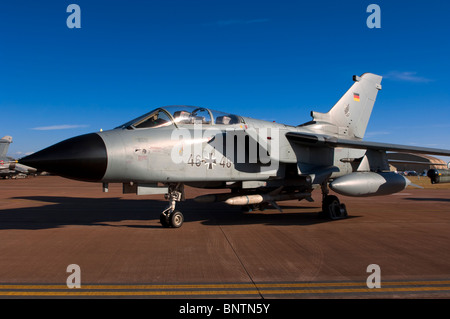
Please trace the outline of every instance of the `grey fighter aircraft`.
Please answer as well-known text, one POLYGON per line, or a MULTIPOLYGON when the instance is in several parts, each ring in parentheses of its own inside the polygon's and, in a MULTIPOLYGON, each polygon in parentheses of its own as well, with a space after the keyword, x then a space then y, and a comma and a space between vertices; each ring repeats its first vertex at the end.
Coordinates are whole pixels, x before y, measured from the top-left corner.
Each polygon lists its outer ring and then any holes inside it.
POLYGON ((8 178, 16 174, 15 169, 16 161, 9 157, 7 157, 7 154, 9 146, 12 142, 12 137, 10 136, 4 136, 4 137, 0 139, 0 177, 7 178, 8 178))
POLYGON ((123 183, 123 193, 135 193, 139 195, 165 194, 170 204, 161 214, 160 220, 163 227, 180 227, 184 220, 183 214, 175 208, 176 202, 184 200, 184 185, 203 188, 221 188, 229 190, 223 193, 199 196, 195 200, 206 203, 220 201, 232 205, 239 205, 247 209, 258 209, 270 204, 278 209, 277 201, 296 199, 312 201, 311 194, 314 189, 320 188, 323 195, 321 215, 331 219, 346 218, 347 210, 336 196, 329 194, 329 188, 344 196, 371 196, 392 194, 403 190, 411 183, 405 177, 390 171, 386 151, 409 152, 449 156, 450 150, 435 149, 364 141, 363 139, 377 94, 381 87, 382 76, 366 73, 360 76, 354 76, 352 86, 327 113, 311 112, 312 120, 296 127, 215 111, 202 107, 178 106, 161 107, 111 130, 78 136, 61 142, 21 159, 20 163, 73 179, 103 183, 103 190, 107 192, 109 183, 123 183))
POLYGON ((25 176, 32 174, 37 174, 37 169, 17 163, 17 161, 11 157, 8 157, 7 154, 9 146, 12 142, 12 136, 4 136, 0 141, 0 177, 5 178, 15 178, 20 175, 25 176))

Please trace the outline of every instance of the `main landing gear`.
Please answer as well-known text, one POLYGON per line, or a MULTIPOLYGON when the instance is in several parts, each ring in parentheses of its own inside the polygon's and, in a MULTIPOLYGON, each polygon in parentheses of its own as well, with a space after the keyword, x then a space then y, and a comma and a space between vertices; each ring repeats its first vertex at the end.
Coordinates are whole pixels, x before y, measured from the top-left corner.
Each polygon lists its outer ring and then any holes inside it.
POLYGON ((334 220, 347 218, 348 216, 345 204, 341 204, 337 196, 327 194, 329 193, 328 185, 328 181, 325 181, 322 185, 322 212, 319 213, 319 217, 334 220))
POLYGON ((165 195, 165 198, 169 200, 169 206, 161 213, 160 217, 160 221, 163 227, 170 227, 177 228, 181 227, 184 221, 184 216, 180 211, 175 209, 176 203, 178 201, 184 200, 184 185, 180 183, 174 184, 169 185, 168 194, 165 195))

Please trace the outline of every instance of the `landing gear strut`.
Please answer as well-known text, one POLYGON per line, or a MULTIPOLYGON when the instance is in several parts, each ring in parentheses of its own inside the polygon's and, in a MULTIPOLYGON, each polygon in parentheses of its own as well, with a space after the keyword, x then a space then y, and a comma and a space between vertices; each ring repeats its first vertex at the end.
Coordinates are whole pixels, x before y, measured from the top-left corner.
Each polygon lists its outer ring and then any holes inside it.
POLYGON ((322 212, 318 215, 323 218, 327 218, 332 220, 343 219, 348 216, 345 204, 341 204, 338 198, 333 195, 329 195, 328 185, 328 181, 325 181, 322 185, 322 196, 323 194, 322 203, 322 212))
POLYGON ((168 194, 165 195, 165 198, 169 200, 169 206, 161 213, 160 217, 160 221, 163 227, 170 227, 177 228, 181 227, 184 221, 184 216, 180 211, 175 209, 176 203, 178 201, 184 200, 184 185, 180 183, 176 184, 170 184, 168 190, 168 194))

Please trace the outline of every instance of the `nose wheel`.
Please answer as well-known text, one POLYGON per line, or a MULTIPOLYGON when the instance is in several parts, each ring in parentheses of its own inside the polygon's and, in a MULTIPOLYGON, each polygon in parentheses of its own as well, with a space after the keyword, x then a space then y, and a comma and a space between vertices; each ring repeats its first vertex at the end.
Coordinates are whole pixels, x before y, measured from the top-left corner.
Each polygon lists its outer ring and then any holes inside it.
POLYGON ((162 226, 167 228, 169 227, 178 228, 182 226, 184 221, 184 217, 182 213, 178 210, 176 210, 170 213, 161 213, 160 217, 160 221, 162 226))
POLYGON ((160 222, 162 226, 167 228, 170 227, 177 228, 181 227, 184 221, 184 216, 180 211, 175 209, 176 203, 178 201, 184 200, 184 184, 175 184, 173 185, 169 185, 169 191, 165 198, 169 200, 169 206, 161 213, 160 218, 160 222))

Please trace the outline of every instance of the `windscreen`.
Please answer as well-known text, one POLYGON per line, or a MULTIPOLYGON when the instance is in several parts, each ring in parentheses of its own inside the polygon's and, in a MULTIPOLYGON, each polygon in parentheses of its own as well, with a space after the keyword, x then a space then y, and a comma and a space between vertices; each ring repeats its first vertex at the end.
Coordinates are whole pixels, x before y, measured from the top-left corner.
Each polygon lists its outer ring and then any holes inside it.
POLYGON ((198 124, 209 125, 230 125, 244 123, 244 120, 239 116, 218 111, 216 111, 205 108, 189 106, 167 106, 169 107, 159 108, 143 115, 116 128, 129 129, 156 128, 168 126, 175 123, 178 126, 198 124))

